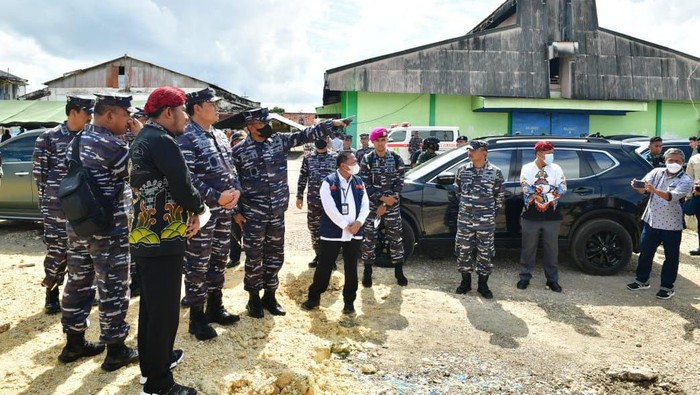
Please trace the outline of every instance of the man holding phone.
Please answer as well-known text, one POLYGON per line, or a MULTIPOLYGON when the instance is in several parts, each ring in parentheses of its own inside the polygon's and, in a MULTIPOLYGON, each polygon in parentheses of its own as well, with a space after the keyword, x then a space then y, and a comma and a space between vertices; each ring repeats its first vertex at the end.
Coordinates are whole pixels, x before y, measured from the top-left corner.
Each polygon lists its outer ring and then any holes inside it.
POLYGON ((649 279, 654 256, 659 245, 663 243, 665 257, 661 273, 661 285, 656 297, 660 299, 670 299, 675 295, 674 285, 678 270, 680 245, 683 228, 683 211, 680 202, 691 190, 694 181, 683 171, 682 165, 685 159, 684 154, 680 149, 670 148, 664 154, 666 167, 653 169, 641 180, 632 180, 632 187, 640 193, 648 192, 651 196, 642 217, 644 223, 640 243, 640 251, 635 281, 626 286, 631 291, 650 289, 649 279))

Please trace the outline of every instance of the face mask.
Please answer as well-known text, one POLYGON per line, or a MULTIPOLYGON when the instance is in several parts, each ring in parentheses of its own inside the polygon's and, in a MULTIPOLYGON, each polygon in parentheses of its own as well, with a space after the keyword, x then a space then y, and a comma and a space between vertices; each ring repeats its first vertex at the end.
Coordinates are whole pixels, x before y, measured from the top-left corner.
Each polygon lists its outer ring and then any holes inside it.
POLYGON ((271 125, 267 124, 262 128, 256 130, 261 134, 261 136, 266 139, 272 136, 274 133, 272 128, 271 125))
POLYGON ((356 175, 360 172, 360 168, 359 164, 355 163, 357 164, 352 165, 349 170, 352 175, 356 175))
POLYGON ((675 163, 668 163, 666 164, 666 168, 670 173, 674 174, 677 173, 682 170, 682 165, 675 163))
POLYGON ((545 162, 548 164, 552 164, 553 162, 554 154, 552 153, 548 154, 545 154, 545 162))

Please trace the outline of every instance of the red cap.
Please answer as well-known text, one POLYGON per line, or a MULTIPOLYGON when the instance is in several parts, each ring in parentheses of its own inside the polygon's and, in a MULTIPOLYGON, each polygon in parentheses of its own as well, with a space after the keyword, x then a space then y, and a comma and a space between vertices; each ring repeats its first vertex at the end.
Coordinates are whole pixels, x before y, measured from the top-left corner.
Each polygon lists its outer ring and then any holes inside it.
POLYGON ((166 86, 157 88, 151 92, 144 107, 144 112, 149 115, 155 113, 163 107, 178 107, 184 105, 186 102, 186 93, 181 89, 176 87, 166 86))
POLYGON ((370 141, 374 142, 376 140, 383 137, 387 137, 388 135, 387 129, 383 127, 379 127, 372 129, 372 130, 369 137, 370 141))
POLYGON ((549 151, 554 149, 554 145, 551 142, 547 141, 540 141, 535 144, 535 152, 544 151, 549 151))

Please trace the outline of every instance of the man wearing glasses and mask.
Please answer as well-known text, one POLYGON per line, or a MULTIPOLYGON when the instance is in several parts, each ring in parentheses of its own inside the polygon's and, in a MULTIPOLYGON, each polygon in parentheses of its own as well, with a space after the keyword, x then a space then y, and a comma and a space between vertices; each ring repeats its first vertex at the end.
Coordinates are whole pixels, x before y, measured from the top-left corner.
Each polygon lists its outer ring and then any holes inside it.
POLYGON ((274 315, 287 315, 276 299, 276 291, 279 286, 278 273, 284 261, 284 214, 288 207, 289 193, 287 170, 288 153, 291 148, 313 142, 330 134, 337 128, 344 128, 351 120, 336 120, 328 121, 295 133, 274 133, 270 123, 268 108, 259 108, 243 112, 248 136, 245 140, 234 147, 232 154, 233 161, 241 181, 242 195, 234 216, 235 221, 243 230, 243 247, 246 254, 244 288, 249 294, 249 300, 246 307, 250 316, 256 318, 264 318, 264 308, 274 315), (264 288, 262 299, 259 294, 264 288))
POLYGON ((240 186, 236 172, 232 162, 230 144, 225 134, 211 125, 219 119, 217 103, 220 98, 216 97, 213 89, 208 88, 186 95, 186 110, 191 119, 185 130, 177 139, 192 176, 192 183, 199 192, 204 202, 211 210, 211 219, 203 225, 197 235, 187 240, 185 282, 186 302, 190 307, 190 320, 189 333, 194 334, 198 340, 206 340, 217 336, 216 330, 208 323, 217 323, 221 325, 232 325, 240 319, 237 315, 228 313, 222 304, 222 290, 224 283, 224 274, 229 252, 232 221, 232 211, 240 196, 240 186))

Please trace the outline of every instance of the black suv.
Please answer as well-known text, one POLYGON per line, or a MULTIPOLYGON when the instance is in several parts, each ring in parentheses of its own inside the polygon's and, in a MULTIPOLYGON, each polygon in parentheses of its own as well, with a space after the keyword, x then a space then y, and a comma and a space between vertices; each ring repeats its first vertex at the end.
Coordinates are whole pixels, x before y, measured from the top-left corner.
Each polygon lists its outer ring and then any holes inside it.
MULTIPOLYGON (((644 197, 629 186, 631 179, 643 177, 652 167, 634 150, 639 146, 600 138, 548 138, 555 146, 555 163, 561 166, 567 179, 568 192, 560 199, 559 206, 564 216, 560 233, 560 243, 563 248, 569 248, 572 257, 581 270, 591 274, 606 275, 618 272, 630 261, 632 253, 638 249, 644 197)), ((454 176, 457 168, 468 160, 465 148, 458 148, 447 152, 407 173, 401 196, 404 246, 407 258, 417 245, 424 254, 446 256, 453 255, 458 207, 453 188, 454 176)), ((535 160, 534 145, 540 139, 529 136, 483 138, 489 143, 488 160, 501 169, 506 180, 505 206, 496 217, 496 247, 520 248, 520 217, 524 204, 519 178, 522 165, 535 160)))

